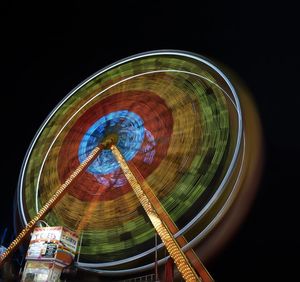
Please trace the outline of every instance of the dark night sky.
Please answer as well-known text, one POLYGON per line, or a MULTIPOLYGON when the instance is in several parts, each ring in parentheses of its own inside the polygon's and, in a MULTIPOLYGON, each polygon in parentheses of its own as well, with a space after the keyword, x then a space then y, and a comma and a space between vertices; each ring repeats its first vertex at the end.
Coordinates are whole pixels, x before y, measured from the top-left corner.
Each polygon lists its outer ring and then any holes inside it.
POLYGON ((115 1, 109 6, 95 6, 87 1, 71 1, 69 5, 18 5, 11 1, 9 5, 1 4, 0 15, 1 59, 1 129, 2 133, 1 192, 0 233, 5 226, 11 227, 12 222, 12 203, 23 158, 36 131, 53 107, 74 87, 84 79, 101 68, 119 59, 140 52, 158 49, 180 49, 194 52, 216 59, 236 71, 244 80, 251 90, 260 113, 265 135, 266 161, 259 192, 249 215, 234 239, 209 268, 215 278, 219 281, 259 281, 263 280, 284 281, 294 280, 299 259, 299 233, 296 229, 297 224, 299 187, 297 183, 299 151, 298 126, 300 104, 298 83, 300 75, 299 21, 297 10, 285 1, 281 4, 254 3, 250 3, 231 4, 226 1, 220 5, 214 1, 181 2, 151 1, 143 5, 141 1, 128 1, 122 4, 115 1))

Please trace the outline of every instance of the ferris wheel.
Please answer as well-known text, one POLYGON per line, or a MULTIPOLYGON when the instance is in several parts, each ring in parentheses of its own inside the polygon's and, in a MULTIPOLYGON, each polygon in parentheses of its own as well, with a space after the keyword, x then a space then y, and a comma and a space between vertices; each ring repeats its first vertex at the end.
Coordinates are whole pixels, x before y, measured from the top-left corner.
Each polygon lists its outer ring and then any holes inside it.
POLYGON ((140 273, 154 268, 153 255, 156 251, 158 265, 164 264, 170 256, 174 259, 180 274, 187 281, 208 281, 212 279, 201 262, 211 259, 232 235, 247 212, 255 191, 255 176, 258 172, 261 141, 259 121, 253 104, 245 89, 234 77, 229 77, 214 63, 199 55, 182 51, 160 50, 136 55, 117 62, 95 73, 70 92, 48 116, 38 131, 29 148, 20 175, 18 189, 18 207, 21 223, 25 228, 14 248, 34 226, 36 221, 43 217, 49 225, 63 225, 80 234, 80 254, 75 264, 79 268, 103 275, 117 277, 140 273), (156 232, 161 240, 155 245, 156 232))

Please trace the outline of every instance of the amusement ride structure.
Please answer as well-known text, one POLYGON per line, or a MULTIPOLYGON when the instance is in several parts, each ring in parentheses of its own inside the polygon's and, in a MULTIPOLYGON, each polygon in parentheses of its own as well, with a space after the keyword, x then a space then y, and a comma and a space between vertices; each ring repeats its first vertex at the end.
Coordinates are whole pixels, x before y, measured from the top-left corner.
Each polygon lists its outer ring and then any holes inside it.
POLYGON ((259 172, 259 158, 261 147, 259 120, 252 102, 241 84, 232 84, 234 77, 229 78, 213 63, 198 55, 182 51, 160 50, 136 55, 117 62, 97 72, 69 93, 49 115, 37 133, 26 155, 20 176, 18 188, 18 208, 21 224, 24 228, 1 256, 1 266, 33 230, 41 218, 51 226, 64 226, 76 232, 80 239, 80 250, 75 265, 80 269, 109 277, 131 277, 163 265, 171 257, 178 270, 177 275, 188 281, 214 281, 198 257, 205 261, 211 259, 232 235, 247 212, 254 194, 259 172), (161 240, 157 245, 153 243, 157 232, 161 240), (157 260, 153 261, 154 252, 157 260))

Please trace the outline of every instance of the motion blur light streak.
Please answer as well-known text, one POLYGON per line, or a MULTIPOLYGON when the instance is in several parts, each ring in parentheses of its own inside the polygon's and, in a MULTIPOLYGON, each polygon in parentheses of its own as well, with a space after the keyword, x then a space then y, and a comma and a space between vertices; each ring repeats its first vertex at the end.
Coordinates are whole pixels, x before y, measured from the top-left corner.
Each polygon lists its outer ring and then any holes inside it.
MULTIPOLYGON (((19 183, 19 211, 23 224, 27 223, 89 154, 100 141, 110 135, 116 137, 116 144, 128 164, 137 168, 178 228, 177 237, 181 234, 195 246, 203 250, 200 256, 209 257, 221 243, 210 244, 216 237, 212 232, 222 225, 231 207, 243 192, 242 183, 246 188, 254 170, 248 168, 256 165, 256 153, 249 157, 249 146, 260 148, 260 127, 253 105, 242 96, 242 90, 237 92, 223 72, 209 61, 197 55, 180 51, 154 51, 127 58, 98 72, 74 89, 55 109, 43 124, 32 143, 24 162, 19 183), (255 119, 256 128, 248 125, 255 119), (242 115, 241 102, 242 108, 248 110, 242 115), (249 145, 247 139, 254 141, 249 145), (248 135, 252 130, 253 136, 248 135)), ((83 232, 79 266, 111 275, 122 275, 151 268, 154 248, 154 229, 115 159, 107 147, 76 182, 72 184, 68 192, 46 217, 49 225, 62 225, 83 232)), ((240 220, 232 220, 231 226, 237 225, 240 220)), ((160 251, 160 263, 166 260, 160 251)))

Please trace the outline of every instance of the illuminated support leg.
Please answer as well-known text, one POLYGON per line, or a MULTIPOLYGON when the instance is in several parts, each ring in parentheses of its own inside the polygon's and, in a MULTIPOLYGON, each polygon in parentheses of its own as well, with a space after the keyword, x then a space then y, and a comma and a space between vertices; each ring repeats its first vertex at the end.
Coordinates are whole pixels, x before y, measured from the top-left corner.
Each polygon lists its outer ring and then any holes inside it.
POLYGON ((176 241, 171 232, 158 215, 149 199, 144 192, 136 177, 135 177, 131 171, 122 155, 118 149, 115 145, 111 145, 111 149, 113 154, 117 160, 127 179, 151 221, 158 234, 161 238, 166 248, 170 255, 173 259, 179 271, 184 279, 189 282, 196 281, 203 281, 198 276, 193 268, 190 264, 187 258, 176 241))
MULTIPOLYGON (((140 172, 133 163, 128 163, 129 168, 141 186, 144 192, 150 201, 155 210, 159 217, 164 223, 171 232, 173 236, 180 230, 178 228, 170 216, 164 208, 150 187, 147 182, 143 177, 140 172)), ((191 248, 184 252, 184 253, 190 263, 204 282, 210 282, 214 281, 213 279, 201 261, 192 248, 191 248)), ((179 246, 182 248, 188 243, 184 236, 182 235, 175 238, 179 246)))
POLYGON ((26 226, 21 232, 9 246, 5 252, 0 256, 0 268, 4 264, 5 260, 9 255, 13 253, 26 237, 33 229, 39 220, 41 220, 50 210, 63 196, 67 191, 67 189, 73 181, 79 177, 84 171, 97 157, 105 146, 101 144, 95 148, 90 154, 76 169, 59 188, 46 204, 44 205, 36 215, 26 226))

